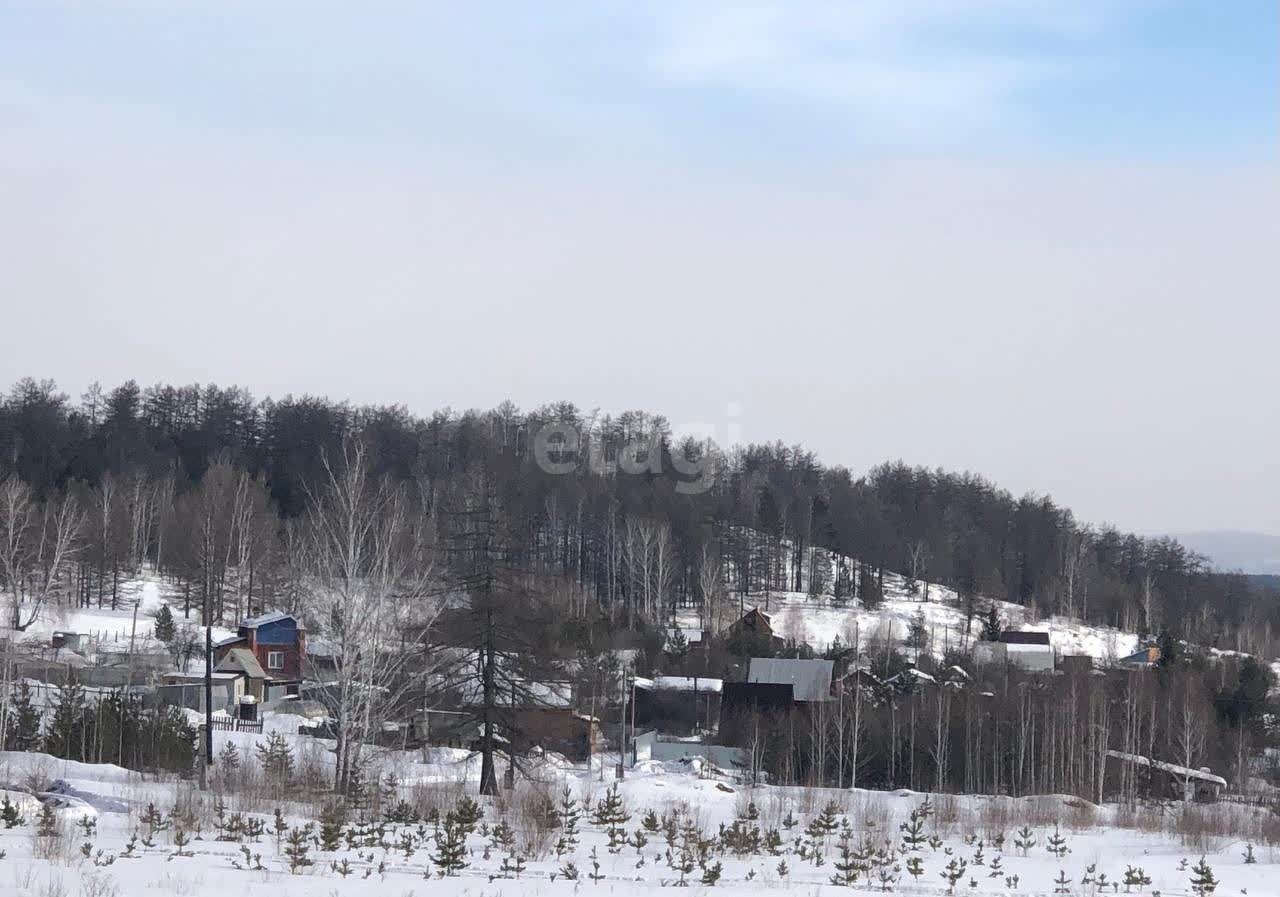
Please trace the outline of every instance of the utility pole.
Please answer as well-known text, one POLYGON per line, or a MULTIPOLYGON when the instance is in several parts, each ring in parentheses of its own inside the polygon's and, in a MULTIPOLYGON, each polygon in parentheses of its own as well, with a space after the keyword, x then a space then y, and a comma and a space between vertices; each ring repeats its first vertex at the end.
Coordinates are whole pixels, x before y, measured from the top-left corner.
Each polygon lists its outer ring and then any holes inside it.
POLYGON ((627 667, 623 665, 620 672, 621 680, 621 701, 619 725, 619 752, 616 770, 616 778, 620 780, 625 779, 626 731, 627 691, 627 667))
POLYGON ((205 693, 204 762, 201 768, 201 790, 207 789, 208 771, 213 765, 212 716, 212 648, 211 619, 209 603, 208 588, 207 584, 203 591, 202 608, 205 626, 205 648, 206 656, 204 689, 205 693))

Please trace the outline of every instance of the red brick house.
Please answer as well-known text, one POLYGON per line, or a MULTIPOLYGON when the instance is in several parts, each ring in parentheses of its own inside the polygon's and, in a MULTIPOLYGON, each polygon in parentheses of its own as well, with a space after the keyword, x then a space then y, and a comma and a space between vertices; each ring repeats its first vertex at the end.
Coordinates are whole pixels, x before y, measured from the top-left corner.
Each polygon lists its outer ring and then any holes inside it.
POLYGON ((251 652, 266 673, 269 683, 299 682, 302 677, 302 663, 306 653, 306 630, 294 616, 280 611, 242 620, 237 636, 215 644, 215 663, 220 663, 233 648, 246 648, 251 652))

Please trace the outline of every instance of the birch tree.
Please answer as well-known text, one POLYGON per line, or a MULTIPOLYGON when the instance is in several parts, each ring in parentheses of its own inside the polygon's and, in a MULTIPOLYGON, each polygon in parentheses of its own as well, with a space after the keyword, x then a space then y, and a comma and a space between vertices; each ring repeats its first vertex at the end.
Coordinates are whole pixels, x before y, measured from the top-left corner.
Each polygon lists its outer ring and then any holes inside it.
POLYGON ((3 576, 4 596, 8 602, 7 618, 12 630, 24 631, 39 619, 41 612, 56 591, 58 582, 81 547, 86 514, 70 491, 53 495, 44 501, 37 501, 30 486, 13 475, 0 483, 0 572, 3 576))
POLYGON ((438 610, 430 591, 433 570, 429 521, 403 485, 372 477, 370 452, 361 441, 353 439, 344 443, 339 460, 324 458, 322 485, 308 499, 311 610, 333 644, 336 667, 334 686, 327 699, 337 724, 334 783, 338 792, 346 794, 359 771, 365 744, 425 673, 421 667, 415 669, 410 661, 422 659, 420 649, 438 610))

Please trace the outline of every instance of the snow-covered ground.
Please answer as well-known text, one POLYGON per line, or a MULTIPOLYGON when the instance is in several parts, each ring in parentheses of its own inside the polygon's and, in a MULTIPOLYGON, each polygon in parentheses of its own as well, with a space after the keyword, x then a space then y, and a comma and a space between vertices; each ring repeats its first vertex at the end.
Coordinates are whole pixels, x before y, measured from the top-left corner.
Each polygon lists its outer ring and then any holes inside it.
MULTIPOLYGON (((646 832, 647 843, 635 847, 635 834, 649 809, 659 817, 677 811, 709 840, 755 807, 744 827, 778 831, 782 845, 739 856, 714 846, 706 865, 721 864, 721 878, 714 888, 701 884, 701 867, 687 874, 693 890, 735 893, 795 892, 813 896, 848 892, 830 882, 838 870, 840 834, 818 836, 822 865, 801 857, 796 841, 810 841, 804 830, 828 802, 834 802, 839 820, 847 819, 855 841, 885 847, 887 881, 860 879, 859 890, 926 895, 946 894, 943 871, 953 860, 967 863, 957 893, 1053 895, 1060 873, 1069 881, 1067 894, 1091 896, 1118 891, 1128 867, 1140 867, 1151 880, 1146 894, 1190 895, 1191 869, 1204 854, 1223 894, 1280 895, 1280 850, 1254 843, 1255 864, 1245 863, 1246 843, 1234 836, 1180 836, 1169 833, 1182 811, 1176 807, 1163 813, 1164 831, 1145 832, 1127 823, 1121 811, 1060 796, 1030 798, 934 797, 924 833, 939 839, 907 850, 899 827, 927 797, 919 794, 747 786, 726 776, 701 776, 690 766, 646 762, 629 771, 619 790, 630 816, 624 827, 631 844, 610 853, 607 832, 583 815, 579 845, 557 859, 553 848, 558 832, 539 834, 516 800, 482 802, 484 827, 467 837, 467 867, 443 881, 436 875, 432 823, 390 825, 381 845, 323 851, 310 841, 310 864, 291 874, 287 855, 271 832, 274 804, 259 794, 226 796, 227 813, 246 812, 265 823, 267 832, 246 842, 216 840, 207 797, 186 847, 175 846, 173 822, 125 856, 128 838, 148 832, 141 818, 149 802, 164 811, 202 803, 189 784, 157 782, 119 768, 64 762, 39 754, 0 753, 0 785, 27 821, 0 831, 0 895, 85 895, 89 897, 160 895, 203 897, 229 893, 289 897, 432 894, 492 895, 655 892, 681 878, 667 861, 664 834, 646 832), (501 877, 506 850, 485 849, 493 824, 510 823, 527 862, 519 879, 501 877), (61 835, 54 840, 35 835, 36 791, 60 805, 61 835), (1014 846, 1015 833, 1025 824, 1036 842, 1025 851, 1014 846), (1059 857, 1047 849, 1057 824, 1068 851, 1059 857), (578 882, 566 881, 563 869, 572 862, 580 873, 578 882), (333 867, 345 860, 352 873, 344 878, 333 867), (87 817, 96 823, 91 833, 80 822, 87 817), (788 812, 797 825, 785 827, 788 812)), ((438 749, 428 754, 386 754, 401 777, 401 795, 411 800, 433 787, 446 808, 475 785, 478 764, 464 752, 438 749)), ((596 770, 547 761, 539 771, 543 785, 520 785, 517 796, 536 787, 556 795, 565 785, 589 809, 604 797, 609 784, 596 770)), ((314 821, 312 806, 283 802, 281 807, 291 827, 314 821)), ((315 749, 322 766, 328 759, 324 743, 289 734, 295 753, 315 749)), ((219 740, 235 740, 249 756, 262 736, 218 732, 219 740)), ((1191 809, 1192 814, 1246 815, 1251 811, 1227 806, 1191 809)), ((268 729, 289 730, 288 718, 272 717, 268 729)))
MULTIPOLYGON (((885 574, 885 600, 874 609, 867 609, 853 601, 838 603, 829 596, 816 597, 802 592, 771 592, 766 602, 764 596, 753 596, 754 604, 771 615, 775 633, 807 643, 819 651, 825 650, 838 636, 842 644, 850 646, 856 637, 863 650, 884 643, 886 636, 900 644, 906 639, 913 619, 922 614, 929 636, 929 650, 940 659, 948 648, 962 649, 979 637, 981 618, 994 603, 1007 628, 1049 631, 1052 646, 1060 656, 1087 655, 1101 662, 1128 655, 1139 649, 1137 634, 1054 616, 1032 620, 1025 607, 1007 602, 979 599, 976 603, 977 613, 966 635, 966 619, 955 591, 946 587, 931 583, 926 602, 923 583, 911 594, 903 577, 895 574, 885 574)), ((699 627, 696 611, 688 611, 678 620, 682 627, 694 629, 699 627)))
MULTIPOLYGON (((155 575, 145 571, 140 577, 121 580, 118 587, 117 608, 113 611, 105 601, 103 607, 73 608, 54 606, 46 607, 36 621, 22 634, 22 639, 47 641, 54 631, 64 631, 87 636, 91 647, 110 651, 127 649, 132 639, 136 648, 143 648, 153 641, 155 612, 165 603, 169 604, 177 625, 199 624, 199 604, 193 608, 189 621, 182 614, 182 595, 155 575)), ((232 628, 214 627, 213 634, 214 640, 236 634, 232 628)))

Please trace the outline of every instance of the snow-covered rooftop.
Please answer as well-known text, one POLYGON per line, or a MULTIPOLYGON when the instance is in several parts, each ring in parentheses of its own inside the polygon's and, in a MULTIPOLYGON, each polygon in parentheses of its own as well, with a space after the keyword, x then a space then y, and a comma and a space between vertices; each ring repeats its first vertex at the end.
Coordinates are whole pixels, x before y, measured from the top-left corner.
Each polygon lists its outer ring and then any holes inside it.
POLYGON ((720 693, 723 688, 723 680, 714 678, 661 676, 650 679, 643 677, 637 677, 634 682, 638 688, 657 690, 720 693))

